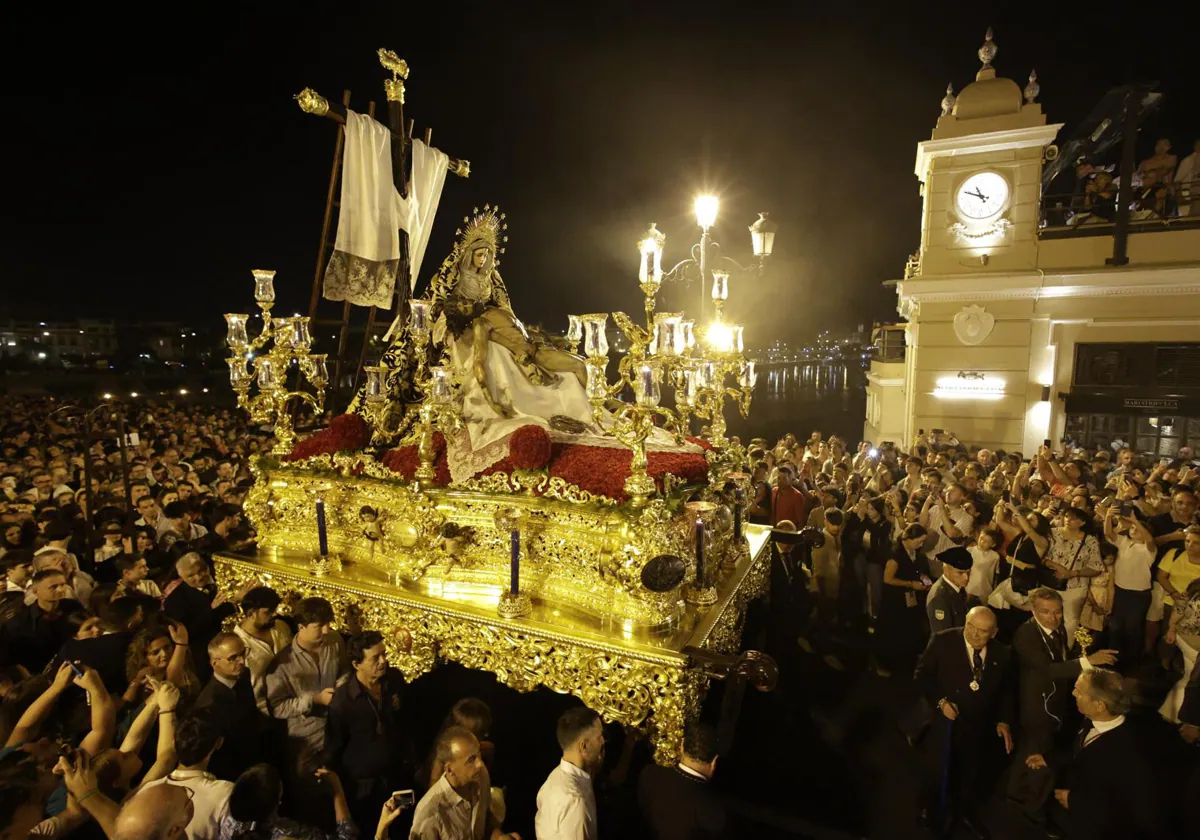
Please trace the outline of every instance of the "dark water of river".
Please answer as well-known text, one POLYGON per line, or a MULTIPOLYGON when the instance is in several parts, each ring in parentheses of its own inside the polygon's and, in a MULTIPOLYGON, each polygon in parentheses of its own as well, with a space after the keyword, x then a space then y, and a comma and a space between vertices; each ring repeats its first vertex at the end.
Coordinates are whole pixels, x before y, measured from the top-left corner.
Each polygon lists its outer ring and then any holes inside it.
POLYGON ((865 376, 860 368, 839 363, 798 363, 778 365, 759 365, 757 384, 748 419, 742 418, 736 407, 728 406, 725 413, 729 435, 739 435, 744 442, 753 437, 763 437, 772 443, 789 431, 804 441, 813 430, 820 430, 826 437, 835 433, 852 444, 861 439, 865 410, 865 376))

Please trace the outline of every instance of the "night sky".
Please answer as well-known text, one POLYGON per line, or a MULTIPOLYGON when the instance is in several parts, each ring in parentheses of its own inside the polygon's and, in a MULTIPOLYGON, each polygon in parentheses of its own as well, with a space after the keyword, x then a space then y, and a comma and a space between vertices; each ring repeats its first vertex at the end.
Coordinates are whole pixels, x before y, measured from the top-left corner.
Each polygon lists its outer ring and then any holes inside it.
MULTIPOLYGON (((651 220, 667 234, 666 263, 671 264, 698 238, 690 202, 702 189, 717 192, 723 203, 714 237, 743 263, 751 257, 747 225, 764 209, 781 225, 770 273, 760 284, 733 280, 729 312, 747 325, 750 344, 809 337, 815 329, 894 318, 894 294, 879 283, 897 278, 918 243, 920 200, 912 169, 916 143, 929 137, 947 81, 959 89, 973 79, 985 28, 995 27, 998 71, 1023 85, 1031 67, 1037 67, 1045 112, 1069 132, 1109 87, 1135 80, 1159 80, 1168 101, 1147 131, 1170 136, 1182 157, 1199 133, 1196 51, 1130 43, 1128 22, 1094 7, 1084 16, 1077 4, 947 6, 892 17, 849 4, 681 3, 433 3, 377 3, 177 5, 129 15, 108 4, 80 14, 53 4, 32 4, 6 27, 6 169, 4 298, 0 315, 50 318, 94 315, 198 321, 251 307, 250 268, 276 268, 281 313, 307 309, 336 125, 300 112, 291 97, 306 85, 335 100, 347 86, 358 111, 372 98, 385 108, 377 47, 395 49, 411 65, 406 112, 445 152, 472 161, 471 179, 448 178, 422 278, 429 276, 449 250, 457 221, 476 204, 497 203, 508 213, 510 243, 501 265, 519 316, 560 328, 568 311, 639 310, 635 241, 651 220)), ((673 289, 665 302, 683 303, 683 290, 673 289)))

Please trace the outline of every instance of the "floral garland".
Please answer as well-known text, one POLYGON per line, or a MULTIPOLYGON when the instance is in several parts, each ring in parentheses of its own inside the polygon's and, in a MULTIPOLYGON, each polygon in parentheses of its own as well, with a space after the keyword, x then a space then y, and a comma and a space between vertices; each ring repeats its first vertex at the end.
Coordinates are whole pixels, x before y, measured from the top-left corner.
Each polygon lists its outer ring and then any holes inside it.
POLYGON ((296 443, 291 452, 282 460, 295 461, 337 452, 362 450, 370 443, 372 435, 371 427, 364 418, 355 414, 344 414, 332 419, 328 427, 296 443))

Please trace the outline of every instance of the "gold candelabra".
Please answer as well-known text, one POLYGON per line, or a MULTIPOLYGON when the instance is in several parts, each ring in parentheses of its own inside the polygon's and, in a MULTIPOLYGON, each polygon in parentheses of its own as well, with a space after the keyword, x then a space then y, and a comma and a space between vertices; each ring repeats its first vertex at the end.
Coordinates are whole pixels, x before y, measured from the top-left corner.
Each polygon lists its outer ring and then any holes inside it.
POLYGON ((661 264, 665 235, 652 223, 638 244, 640 255, 638 281, 644 299, 645 327, 637 325, 622 311, 612 315, 631 346, 618 362, 616 383, 607 382, 609 355, 606 312, 569 317, 567 338, 574 350, 582 339, 588 375, 587 394, 598 424, 609 423, 609 431, 632 449, 631 472, 623 487, 634 507, 644 506, 657 489, 647 470, 646 442, 659 420, 681 440, 688 431, 691 414, 711 419, 714 443, 725 443, 724 399, 734 397, 744 413, 748 413, 755 380, 754 363, 743 358, 742 326, 727 324, 721 319, 723 304, 728 294, 728 273, 716 271, 712 297, 719 318, 707 330, 705 343, 697 340, 695 322, 678 313, 656 313, 656 299, 663 277, 661 264), (633 391, 634 401, 622 404, 608 419, 604 407, 628 387, 633 391), (675 389, 675 410, 661 406, 664 381, 675 389), (737 377, 741 390, 727 387, 727 378, 737 377))
MULTIPOLYGON (((410 312, 408 330, 411 341, 410 350, 416 360, 415 387, 423 396, 419 410, 419 421, 413 432, 420 461, 414 477, 420 489, 427 489, 436 483, 435 457, 435 432, 439 426, 445 426, 444 433, 461 422, 461 414, 453 409, 456 383, 451 368, 439 365, 429 365, 428 346, 432 332, 431 319, 432 301, 415 298, 409 302, 410 312)), ((387 371, 384 366, 370 366, 363 368, 367 375, 365 394, 366 415, 374 428, 382 428, 381 418, 388 402, 387 371)))
POLYGON ((323 410, 328 377, 325 354, 310 354, 312 340, 308 317, 273 318, 270 313, 276 299, 273 284, 275 271, 254 269, 255 299, 262 314, 263 326, 258 336, 252 339, 248 335, 249 314, 226 314, 227 342, 231 354, 227 360, 230 372, 230 383, 237 396, 239 407, 248 412, 253 422, 273 425, 276 441, 271 454, 285 455, 291 452, 296 437, 287 405, 293 399, 300 399, 310 404, 319 415, 323 410), (288 390, 286 384, 288 373, 294 363, 298 366, 301 378, 312 386, 315 393, 288 390), (259 391, 251 397, 250 391, 255 382, 259 391))

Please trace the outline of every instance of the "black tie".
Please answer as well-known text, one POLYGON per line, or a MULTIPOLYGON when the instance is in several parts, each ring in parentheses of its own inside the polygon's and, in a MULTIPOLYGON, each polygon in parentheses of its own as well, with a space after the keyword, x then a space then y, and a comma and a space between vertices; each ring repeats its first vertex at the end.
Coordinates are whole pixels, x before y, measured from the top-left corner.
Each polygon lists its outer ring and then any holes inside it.
POLYGON ((981 649, 974 649, 972 655, 972 665, 973 679, 977 684, 982 681, 984 662, 981 649))
POLYGON ((1061 627, 1056 630, 1054 635, 1056 648, 1058 653, 1058 658, 1065 661, 1067 650, 1066 637, 1065 630, 1061 627))

